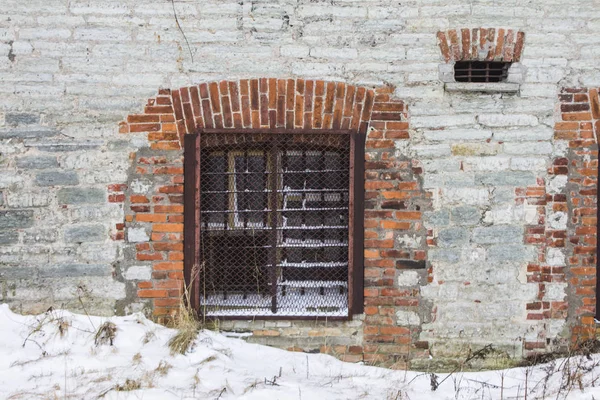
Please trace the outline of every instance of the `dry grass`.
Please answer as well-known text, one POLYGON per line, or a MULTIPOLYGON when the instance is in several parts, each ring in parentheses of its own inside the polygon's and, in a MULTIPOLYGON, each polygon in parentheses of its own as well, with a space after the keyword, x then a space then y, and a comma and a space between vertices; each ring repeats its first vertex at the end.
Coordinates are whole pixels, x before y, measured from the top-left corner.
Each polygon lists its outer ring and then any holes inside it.
POLYGON ((116 335, 117 328, 115 324, 111 322, 107 321, 100 326, 96 333, 94 341, 96 345, 110 344, 112 347, 114 339, 116 335))
POLYGON ((114 390, 119 391, 130 391, 137 390, 141 388, 141 383, 137 380, 135 380, 127 378, 125 382, 123 384, 119 384, 115 385, 114 390))
POLYGON ((196 338, 200 330, 201 326, 200 322, 196 319, 196 313, 190 305, 189 298, 189 288, 186 288, 185 293, 180 297, 179 308, 172 320, 172 327, 179 331, 169 340, 168 345, 172 354, 184 354, 193 347, 196 338))

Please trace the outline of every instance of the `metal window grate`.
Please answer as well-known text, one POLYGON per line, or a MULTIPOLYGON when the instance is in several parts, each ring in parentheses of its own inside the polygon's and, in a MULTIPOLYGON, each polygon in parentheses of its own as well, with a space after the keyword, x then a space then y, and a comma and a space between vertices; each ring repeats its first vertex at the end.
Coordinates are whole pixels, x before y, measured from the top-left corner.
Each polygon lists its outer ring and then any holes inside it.
POLYGON ((240 316, 267 317, 271 316, 302 317, 318 316, 348 317, 350 183, 351 135, 330 133, 313 134, 251 133, 226 134, 220 133, 202 133, 200 148, 200 258, 202 267, 199 273, 200 309, 206 316, 225 317, 240 316))
POLYGON ((458 82, 484 82, 486 83, 501 82, 505 81, 508 75, 508 70, 511 63, 505 62, 477 61, 457 61, 454 66, 454 70, 455 80, 458 82))

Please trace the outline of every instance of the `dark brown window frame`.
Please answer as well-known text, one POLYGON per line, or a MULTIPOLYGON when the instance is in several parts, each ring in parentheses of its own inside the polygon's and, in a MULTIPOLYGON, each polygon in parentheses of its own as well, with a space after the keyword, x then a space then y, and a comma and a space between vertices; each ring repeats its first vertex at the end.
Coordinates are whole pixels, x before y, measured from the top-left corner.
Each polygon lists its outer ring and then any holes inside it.
POLYGON ((348 231, 348 316, 340 316, 232 316, 214 317, 219 319, 322 320, 350 320, 354 314, 362 314, 364 309, 364 166, 365 132, 350 130, 296 129, 200 129, 193 133, 185 135, 184 140, 184 276, 188 296, 187 300, 195 311, 201 316, 200 285, 199 273, 201 262, 200 203, 200 170, 201 138, 202 134, 255 134, 310 135, 337 134, 350 136, 350 156, 349 171, 350 179, 348 231))

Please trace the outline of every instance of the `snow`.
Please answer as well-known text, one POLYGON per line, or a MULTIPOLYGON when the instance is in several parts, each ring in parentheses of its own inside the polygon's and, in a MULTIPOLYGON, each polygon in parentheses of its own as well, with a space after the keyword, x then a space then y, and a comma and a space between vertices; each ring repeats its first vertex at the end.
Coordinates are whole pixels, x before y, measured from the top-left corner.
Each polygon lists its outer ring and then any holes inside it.
POLYGON ((23 316, 12 313, 6 305, 0 305, 0 399, 177 399, 288 399, 292 400, 363 399, 389 400, 444 399, 562 399, 585 400, 600 399, 600 388, 596 387, 600 373, 600 357, 573 357, 534 367, 482 372, 465 373, 437 374, 437 381, 442 382, 437 390, 431 390, 431 374, 409 371, 396 371, 357 364, 345 363, 326 355, 295 353, 249 343, 211 331, 200 331, 192 348, 186 355, 170 355, 167 343, 176 331, 153 323, 140 314, 108 318, 74 314, 58 309, 35 316, 23 316), (97 329, 108 320, 116 325, 116 332, 113 344, 95 344, 97 329), (567 369, 573 370, 573 385, 564 386, 567 369))

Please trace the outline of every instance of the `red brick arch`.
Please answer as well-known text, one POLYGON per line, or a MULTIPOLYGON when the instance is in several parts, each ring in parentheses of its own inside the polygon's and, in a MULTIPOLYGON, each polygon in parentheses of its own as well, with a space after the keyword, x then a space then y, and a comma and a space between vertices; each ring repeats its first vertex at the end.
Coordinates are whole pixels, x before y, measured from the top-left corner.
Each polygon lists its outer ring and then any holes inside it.
MULTIPOLYGON (((120 125, 120 133, 147 132, 150 149, 143 149, 132 155, 133 165, 128 189, 122 189, 124 194, 125 223, 114 237, 128 241, 133 260, 125 260, 123 270, 129 265, 141 264, 152 267, 150 279, 134 280, 135 288, 129 287, 130 297, 151 300, 153 314, 159 318, 176 312, 183 282, 183 136, 202 128, 220 128, 236 130, 265 128, 274 129, 349 129, 364 132, 371 127, 366 144, 367 170, 388 169, 396 167, 392 163, 396 140, 408 139, 408 115, 404 102, 392 98, 393 87, 370 88, 345 83, 316 80, 261 78, 210 82, 174 90, 164 89, 148 101, 143 113, 130 115, 120 125), (144 182, 149 187, 144 193, 136 192, 136 181, 144 182)), ((367 195, 371 201, 386 200, 397 185, 392 182, 379 185, 373 181, 371 185, 380 189, 374 190, 368 188, 367 195)), ((379 246, 389 247, 388 242, 371 240, 365 246, 371 258, 379 246)), ((404 231, 417 222, 412 220, 400 225, 404 231)), ((409 255, 402 258, 423 259, 421 254, 409 255)), ((379 223, 378 214, 372 221, 379 223)), ((397 261, 390 259, 390 265, 397 261)))
MULTIPOLYGON (((161 90, 158 96, 149 100, 144 113, 131 115, 121 125, 120 132, 150 132, 148 137, 152 148, 161 150, 180 149, 185 134, 193 132, 198 128, 218 128, 247 129, 254 128, 317 129, 365 129, 370 121, 406 121, 406 112, 403 102, 390 99, 392 88, 384 87, 375 89, 338 82, 331 82, 319 80, 262 78, 203 83, 199 85, 172 90, 161 90)), ((409 137, 405 132, 394 134, 402 136, 409 137)))

